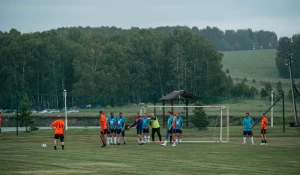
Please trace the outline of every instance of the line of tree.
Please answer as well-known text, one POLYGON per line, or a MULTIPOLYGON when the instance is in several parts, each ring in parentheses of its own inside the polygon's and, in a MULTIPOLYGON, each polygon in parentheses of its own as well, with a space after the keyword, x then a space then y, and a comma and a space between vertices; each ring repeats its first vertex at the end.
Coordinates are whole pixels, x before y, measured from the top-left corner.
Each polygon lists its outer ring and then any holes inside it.
MULTIPOLYGON (((105 35, 95 31, 83 31, 79 28, 70 28, 34 33, 22 34, 14 28, 4 33, 0 31, 0 63, 2 67, 0 71, 0 94, 8 94, 5 98, 1 96, 0 103, 8 106, 0 106, 4 108, 9 107, 8 99, 11 95, 21 92, 36 95, 28 97, 32 104, 38 104, 42 106, 59 108, 63 106, 62 92, 65 88, 68 92, 68 96, 72 96, 72 102, 81 99, 80 103, 87 104, 97 102, 104 96, 109 97, 106 103, 113 104, 117 101, 123 100, 127 103, 136 103, 148 101, 152 101, 153 97, 147 96, 143 99, 140 98, 144 93, 157 92, 156 99, 174 90, 184 89, 198 96, 220 96, 229 97, 233 88, 233 82, 222 70, 221 60, 224 55, 217 51, 214 47, 205 37, 195 34, 189 29, 181 30, 175 29, 167 35, 148 29, 137 29, 119 34, 105 35), (125 96, 112 98, 115 94, 134 94, 129 97, 125 96), (52 94, 46 97, 45 94, 52 94)), ((242 90, 242 96, 248 96, 242 90)))
MULTIPOLYGON (((269 31, 260 30, 258 31, 252 31, 252 29, 248 29, 228 30, 223 31, 217 27, 213 27, 207 26, 206 28, 200 29, 195 26, 191 28, 184 26, 161 26, 163 27, 149 28, 150 30, 161 33, 165 35, 171 34, 175 29, 180 31, 189 30, 194 34, 206 37, 214 46, 218 51, 230 51, 266 49, 276 49, 278 45, 278 39, 276 33, 269 31)), ((118 35, 123 34, 129 32, 141 30, 137 27, 133 27, 130 29, 125 29, 114 27, 107 27, 103 26, 101 27, 79 27, 63 28, 59 28, 57 31, 68 33, 70 29, 74 29, 78 30, 82 33, 88 34, 92 32, 98 32, 104 35, 118 35)))
POLYGON ((279 44, 277 49, 276 60, 276 66, 279 72, 280 77, 285 78, 289 78, 290 74, 289 73, 289 67, 285 64, 287 63, 286 58, 287 60, 287 54, 292 54, 292 63, 293 75, 295 78, 299 78, 300 76, 300 34, 296 34, 292 36, 292 38, 287 37, 283 37, 279 39, 279 44))

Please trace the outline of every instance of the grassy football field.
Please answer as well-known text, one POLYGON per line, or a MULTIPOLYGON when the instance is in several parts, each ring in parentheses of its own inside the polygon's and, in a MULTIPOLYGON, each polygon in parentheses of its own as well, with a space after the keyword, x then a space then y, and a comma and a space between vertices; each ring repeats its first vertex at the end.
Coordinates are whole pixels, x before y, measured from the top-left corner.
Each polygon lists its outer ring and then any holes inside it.
MULTIPOLYGON (((53 150, 52 143, 53 131, 49 130, 41 130, 31 133, 20 132, 18 137, 14 132, 4 132, 0 143, 0 170, 1 174, 119 174, 217 174, 299 174, 300 170, 300 154, 299 150, 300 140, 300 129, 296 128, 286 127, 286 132, 282 134, 282 127, 268 128, 268 145, 264 146, 260 146, 259 127, 254 128, 255 140, 255 145, 251 145, 249 137, 246 145, 242 145, 241 127, 231 127, 230 143, 184 143, 174 147, 169 144, 165 147, 160 146, 159 143, 151 144, 146 144, 142 146, 137 145, 137 141, 134 129, 127 131, 127 144, 123 145, 109 146, 105 148, 101 148, 98 132, 98 129, 71 129, 65 132, 65 150, 61 150, 60 143, 57 151, 53 150), (42 143, 47 143, 47 148, 41 148, 42 143)), ((208 132, 210 131, 198 131, 194 129, 186 129, 184 132, 184 140, 196 139, 198 133, 208 132)), ((163 136, 166 129, 162 129, 163 136)))

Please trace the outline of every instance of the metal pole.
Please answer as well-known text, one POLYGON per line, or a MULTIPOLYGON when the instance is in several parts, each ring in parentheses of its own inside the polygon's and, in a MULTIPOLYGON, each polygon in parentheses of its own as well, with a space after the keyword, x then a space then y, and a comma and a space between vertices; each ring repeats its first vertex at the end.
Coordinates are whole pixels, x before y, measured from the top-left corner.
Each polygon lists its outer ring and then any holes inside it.
POLYGON ((292 97, 294 109, 295 120, 295 124, 296 126, 298 125, 297 114, 295 99, 294 92, 294 85, 293 80, 292 69, 291 60, 291 56, 288 56, 289 62, 290 79, 291 83, 292 93, 292 97))
POLYGON ((65 89, 64 91, 63 95, 64 94, 65 108, 65 118, 66 130, 68 130, 68 126, 67 113, 67 107, 66 102, 67 92, 65 89))
MULTIPOLYGON (((154 94, 154 106, 156 106, 156 91, 154 94)), ((156 107, 154 107, 154 114, 156 117, 156 107)))
MULTIPOLYGON (((273 127, 273 106, 271 109, 271 127, 273 127)), ((274 95, 273 91, 271 91, 271 105, 273 105, 274 95)))
POLYGON ((222 110, 221 108, 220 121, 220 142, 222 142, 222 126, 223 128, 222 123, 222 110))
POLYGON ((161 102, 163 103, 163 115, 162 113, 163 119, 163 126, 165 126, 165 106, 164 108, 165 104, 165 101, 161 102))
POLYGON ((17 109, 16 122, 16 134, 18 137, 18 125, 19 121, 18 123, 19 115, 19 93, 17 93, 17 109))
POLYGON ((283 120, 282 118, 283 122, 283 132, 285 132, 285 114, 284 101, 284 91, 282 91, 282 106, 283 120))
POLYGON ((229 142, 229 107, 227 107, 227 142, 229 142))
POLYGON ((188 114, 189 110, 188 106, 189 104, 189 100, 186 100, 186 109, 185 107, 186 111, 186 119, 187 123, 186 121, 186 126, 187 128, 189 124, 188 120, 189 122, 189 118, 188 114))

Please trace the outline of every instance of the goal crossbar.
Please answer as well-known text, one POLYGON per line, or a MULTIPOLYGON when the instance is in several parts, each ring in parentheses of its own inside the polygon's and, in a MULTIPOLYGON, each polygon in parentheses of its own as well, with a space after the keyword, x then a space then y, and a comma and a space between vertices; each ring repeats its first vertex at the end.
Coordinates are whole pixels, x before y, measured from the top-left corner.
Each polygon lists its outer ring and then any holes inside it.
POLYGON ((195 108, 199 107, 206 108, 216 108, 225 109, 230 107, 227 106, 145 106, 141 108, 146 108, 144 107, 149 108, 153 108, 154 107, 155 108, 160 107, 169 108, 176 107, 191 108, 195 108))

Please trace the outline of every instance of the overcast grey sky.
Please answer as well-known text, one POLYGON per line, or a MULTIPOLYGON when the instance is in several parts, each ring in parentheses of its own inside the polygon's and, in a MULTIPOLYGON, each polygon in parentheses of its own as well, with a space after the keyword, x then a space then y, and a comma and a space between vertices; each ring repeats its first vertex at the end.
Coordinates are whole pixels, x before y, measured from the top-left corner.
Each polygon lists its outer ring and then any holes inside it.
POLYGON ((250 28, 254 30, 270 30, 275 32, 280 36, 291 36, 296 33, 300 33, 300 0, 197 0, 149 0, 147 1, 139 0, 48 0, 0 0, 0 31, 9 31, 12 27, 22 32, 31 32, 48 30, 60 27, 81 26, 89 26, 93 27, 106 26, 114 26, 124 28, 129 28, 133 26, 146 28, 151 27, 164 26, 185 25, 190 27, 195 26, 201 29, 207 26, 216 26, 223 30, 228 29, 239 29, 250 28))

